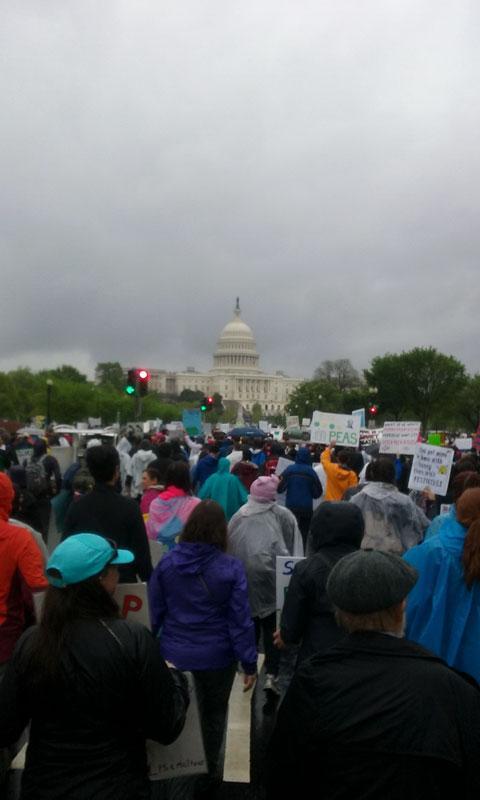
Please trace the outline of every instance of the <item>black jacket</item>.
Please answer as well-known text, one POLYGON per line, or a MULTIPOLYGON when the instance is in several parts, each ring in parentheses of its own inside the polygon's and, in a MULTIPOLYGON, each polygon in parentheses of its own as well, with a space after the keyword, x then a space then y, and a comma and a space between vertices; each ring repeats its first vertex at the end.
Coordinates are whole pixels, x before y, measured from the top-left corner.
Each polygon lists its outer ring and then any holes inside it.
POLYGON ((114 541, 118 547, 130 550, 135 554, 135 560, 132 564, 119 567, 121 582, 135 582, 137 573, 142 581, 148 581, 152 570, 151 558, 145 526, 138 502, 117 493, 114 488, 106 484, 97 483, 92 491, 78 500, 71 503, 66 516, 62 540, 75 533, 96 533, 114 541))
POLYGON ((184 724, 188 693, 183 676, 168 669, 150 632, 141 625, 114 619, 103 621, 107 626, 96 620, 80 620, 71 627, 62 651, 60 679, 52 686, 39 691, 31 687, 26 678, 28 674, 27 656, 33 642, 36 628, 30 629, 20 639, 0 687, 0 747, 13 744, 31 719, 30 735, 22 786, 21 800, 141 800, 150 797, 146 762, 145 739, 149 738, 167 744, 177 738, 184 724))
POLYGON ((446 800, 476 800, 480 795, 480 691, 438 658, 414 643, 385 634, 370 632, 349 635, 331 649, 304 662, 295 675, 280 710, 269 750, 267 777, 267 798, 306 796, 312 784, 316 787, 314 795, 319 800, 446 800))
POLYGON ((326 595, 326 583, 331 570, 338 560, 344 556, 359 549, 364 531, 364 522, 360 510, 354 506, 346 503, 324 502, 315 512, 312 518, 309 535, 308 546, 311 555, 304 560, 296 563, 287 592, 281 618, 280 628, 283 641, 287 644, 295 644, 302 642, 298 657, 298 663, 317 652, 331 646, 344 636, 343 631, 336 625, 333 609, 326 595))

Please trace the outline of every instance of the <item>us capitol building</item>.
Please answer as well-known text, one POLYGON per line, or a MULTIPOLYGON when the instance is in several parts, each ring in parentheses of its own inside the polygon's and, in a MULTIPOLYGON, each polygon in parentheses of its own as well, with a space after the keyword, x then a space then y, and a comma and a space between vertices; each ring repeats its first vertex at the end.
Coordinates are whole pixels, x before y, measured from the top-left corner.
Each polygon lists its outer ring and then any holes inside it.
POLYGON ((150 369, 150 386, 152 390, 163 394, 180 395, 183 390, 192 390, 201 392, 206 396, 219 393, 225 401, 235 401, 249 411, 255 403, 259 403, 266 414, 282 413, 293 391, 303 380, 290 378, 281 371, 266 375, 259 367, 259 356, 252 330, 241 318, 238 297, 233 319, 224 327, 220 335, 213 357, 213 368, 206 372, 198 372, 191 366, 184 372, 171 372, 159 369, 150 369))

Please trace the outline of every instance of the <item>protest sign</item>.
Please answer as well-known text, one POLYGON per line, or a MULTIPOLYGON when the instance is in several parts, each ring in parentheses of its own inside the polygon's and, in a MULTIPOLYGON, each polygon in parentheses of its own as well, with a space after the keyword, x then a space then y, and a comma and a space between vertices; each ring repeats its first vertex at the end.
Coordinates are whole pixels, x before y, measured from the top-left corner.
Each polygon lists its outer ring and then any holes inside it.
POLYGON ((208 423, 204 422, 202 426, 203 432, 205 436, 210 436, 212 433, 212 423, 208 423))
POLYGON ((453 449, 440 447, 427 444, 417 444, 411 470, 408 488, 413 490, 422 491, 427 488, 441 496, 445 495, 447 490, 453 458, 453 449))
POLYGON ((441 434, 433 433, 429 433, 427 439, 427 443, 430 445, 437 446, 441 446, 442 442, 442 439, 441 434))
POLYGON ((306 428, 310 427, 311 423, 311 419, 309 418, 302 418, 302 427, 306 427, 306 428))
POLYGON ((359 416, 346 415, 342 414, 325 413, 320 411, 314 411, 312 418, 311 433, 311 441, 328 445, 331 441, 335 440, 338 445, 344 445, 350 447, 358 447, 360 436, 360 420, 359 416))
POLYGON ((286 428, 298 428, 300 423, 299 422, 299 417, 297 416, 287 416, 286 419, 286 428))
POLYGON ((149 628, 151 628, 148 602, 147 587, 146 583, 140 583, 122 584, 118 584, 113 597, 119 606, 121 616, 128 620, 138 622, 149 628))
POLYGON ((455 447, 460 450, 468 450, 472 449, 472 437, 459 437, 455 439, 455 447))
POLYGON ((268 433, 270 429, 270 426, 267 420, 260 420, 258 424, 259 429, 263 431, 264 432, 268 433))
POLYGON ((365 429, 366 425, 365 409, 363 408, 352 411, 352 416, 358 416, 360 420, 360 427, 365 429))
POLYGON ((417 422, 392 421, 384 423, 380 447, 380 454, 395 454, 414 455, 420 431, 421 423, 417 422))
POLYGON ((282 441, 284 430, 283 428, 277 428, 271 430, 274 440, 278 441, 282 441))
POLYGON ((295 565, 297 562, 303 560, 303 557, 283 556, 276 556, 276 597, 277 621, 279 621, 281 612, 284 604, 286 592, 288 588, 295 565))
POLYGON ((283 457, 279 457, 275 471, 275 476, 279 476, 284 472, 287 467, 291 466, 294 462, 293 462, 289 459, 283 457))
POLYGON ((190 701, 183 730, 179 737, 171 744, 165 746, 151 740, 147 740, 146 745, 150 780, 154 781, 198 774, 203 774, 207 772, 207 766, 200 723, 198 706, 193 678, 190 672, 186 672, 190 697, 190 701))
POLYGON ((194 436, 201 435, 202 431, 202 422, 200 409, 184 409, 182 412, 182 419, 184 428, 190 436, 194 436))
POLYGON ((440 515, 447 514, 449 513, 452 506, 451 504, 441 504, 440 507, 440 515))

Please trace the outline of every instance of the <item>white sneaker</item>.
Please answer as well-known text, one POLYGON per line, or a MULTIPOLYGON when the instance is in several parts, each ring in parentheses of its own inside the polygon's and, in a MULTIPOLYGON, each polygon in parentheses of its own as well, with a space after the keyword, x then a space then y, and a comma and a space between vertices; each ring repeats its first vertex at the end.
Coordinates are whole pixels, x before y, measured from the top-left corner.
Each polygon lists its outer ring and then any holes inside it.
POLYGON ((267 673, 265 679, 264 687, 264 691, 269 691, 276 695, 280 696, 280 689, 279 689, 276 676, 267 673))

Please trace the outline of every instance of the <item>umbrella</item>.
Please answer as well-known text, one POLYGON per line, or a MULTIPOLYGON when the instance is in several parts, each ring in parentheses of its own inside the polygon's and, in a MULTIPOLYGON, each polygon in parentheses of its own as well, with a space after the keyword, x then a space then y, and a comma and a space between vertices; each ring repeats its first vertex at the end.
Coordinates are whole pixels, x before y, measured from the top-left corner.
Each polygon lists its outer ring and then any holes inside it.
POLYGON ((228 435, 231 437, 243 437, 264 438, 268 435, 263 431, 257 427, 251 426, 246 426, 244 427, 237 427, 230 431, 228 435))

